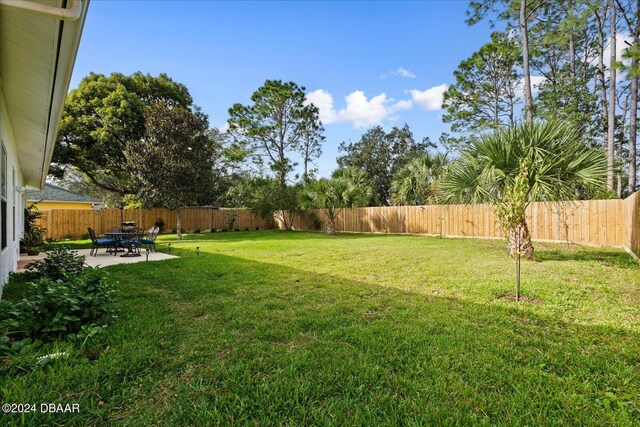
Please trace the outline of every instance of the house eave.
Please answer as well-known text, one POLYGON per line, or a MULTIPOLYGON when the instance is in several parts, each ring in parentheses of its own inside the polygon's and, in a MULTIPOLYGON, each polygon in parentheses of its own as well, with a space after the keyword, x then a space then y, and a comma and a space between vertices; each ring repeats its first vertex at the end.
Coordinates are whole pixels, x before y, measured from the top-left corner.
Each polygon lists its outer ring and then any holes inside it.
POLYGON ((9 2, 0 0, 2 7, 0 18, 0 48, 4 54, 0 66, 0 78, 8 112, 8 121, 12 127, 17 149, 18 164, 24 179, 24 185, 40 189, 44 187, 55 145, 59 124, 68 90, 88 7, 88 0, 70 0, 71 8, 81 8, 77 19, 70 18, 62 8, 67 9, 67 0, 51 0, 35 3, 35 7, 48 7, 48 12, 38 14, 15 7, 9 2), (50 16, 50 12, 58 9, 64 17, 50 16))

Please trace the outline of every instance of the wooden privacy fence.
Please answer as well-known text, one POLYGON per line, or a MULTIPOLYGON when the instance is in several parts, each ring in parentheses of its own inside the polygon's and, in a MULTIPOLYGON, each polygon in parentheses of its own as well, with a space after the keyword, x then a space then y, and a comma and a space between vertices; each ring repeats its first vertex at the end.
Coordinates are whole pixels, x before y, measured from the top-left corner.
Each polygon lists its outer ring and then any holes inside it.
MULTIPOLYGON (((640 256, 640 191, 624 200, 616 199, 569 202, 561 204, 547 203, 532 203, 527 210, 527 221, 533 240, 554 241, 597 246, 619 246, 640 256)), ((428 234, 449 237, 500 238, 504 235, 498 225, 492 207, 486 204, 471 205, 441 205, 374 207, 346 209, 339 214, 335 224, 335 230, 344 232, 428 234)), ((120 225, 121 220, 136 220, 140 228, 149 229, 161 218, 165 231, 176 228, 176 212, 163 209, 105 209, 98 212, 86 210, 50 210, 40 224, 47 228, 47 239, 79 238, 87 234, 87 227, 91 227, 99 234, 103 234, 108 227, 120 225)), ((189 208, 182 211, 182 226, 184 231, 226 229, 230 220, 235 216, 234 229, 272 228, 269 223, 246 210, 199 208, 189 208)), ((322 229, 326 228, 326 217, 321 210, 297 211, 293 216, 293 230, 313 230, 312 215, 320 219, 322 229)), ((277 223, 278 228, 284 228, 281 223, 277 223)))
MULTIPOLYGON (((152 228, 159 219, 163 222, 163 229, 170 231, 176 228, 177 212, 159 208, 155 209, 104 209, 99 211, 87 210, 56 210, 44 211, 45 216, 39 223, 48 229, 46 235, 47 239, 80 238, 87 235, 87 227, 93 228, 97 234, 102 234, 110 227, 119 226, 123 220, 135 220, 140 228, 147 229, 152 228)), ((208 231, 212 229, 227 229, 231 220, 235 218, 232 228, 240 230, 262 228, 271 228, 268 223, 247 210, 218 209, 206 208, 187 208, 182 210, 182 231, 208 231)))
MULTIPOLYGON (((576 201, 561 204, 547 203, 532 203, 527 210, 527 222, 533 239, 543 241, 555 241, 598 246, 614 246, 623 247, 640 255, 640 191, 626 199, 576 201)), ((502 231, 498 225, 491 205, 483 204, 474 205, 439 205, 374 207, 346 209, 341 212, 335 222, 335 230, 339 232, 390 233, 403 233, 437 235, 449 237, 496 238, 504 237, 502 231)), ((320 219, 323 230, 326 226, 326 215, 320 210, 298 211, 294 216, 293 229, 300 230, 313 230, 313 215, 320 219)), ((279 228, 283 228, 283 224, 278 223, 279 228)))

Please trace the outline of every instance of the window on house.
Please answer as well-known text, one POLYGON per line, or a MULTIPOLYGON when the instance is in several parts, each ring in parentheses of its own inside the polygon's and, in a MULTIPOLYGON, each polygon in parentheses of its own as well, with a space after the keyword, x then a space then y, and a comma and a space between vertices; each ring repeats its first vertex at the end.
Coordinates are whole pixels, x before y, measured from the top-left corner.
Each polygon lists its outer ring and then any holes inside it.
POLYGON ((4 250, 7 246, 7 207, 7 155, 3 144, 0 144, 0 216, 1 223, 0 226, 1 243, 0 250, 4 250))

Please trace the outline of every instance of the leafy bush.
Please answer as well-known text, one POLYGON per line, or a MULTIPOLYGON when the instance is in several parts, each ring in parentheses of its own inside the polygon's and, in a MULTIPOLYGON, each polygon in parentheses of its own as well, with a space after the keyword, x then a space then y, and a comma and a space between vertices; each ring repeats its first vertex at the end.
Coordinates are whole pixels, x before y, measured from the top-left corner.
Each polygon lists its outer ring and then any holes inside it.
POLYGON ((154 225, 156 227, 158 227, 160 232, 164 231, 164 222, 162 218, 158 217, 155 222, 154 225))
POLYGON ((23 244, 27 247, 34 247, 41 246, 44 242, 44 236, 46 232, 46 228, 37 224, 37 221, 45 215, 40 211, 35 204, 27 207, 24 211, 24 234, 22 240, 23 244))
POLYGON ((29 264, 26 268, 28 277, 32 279, 47 278, 53 280, 62 280, 73 277, 83 272, 85 268, 85 258, 63 246, 53 246, 47 257, 43 260, 29 264))
POLYGON ((316 213, 311 211, 306 211, 307 213, 307 219, 308 227, 312 230, 318 231, 321 230, 322 224, 321 220, 320 219, 316 213))
POLYGON ((32 293, 18 302, 0 301, 0 351, 22 351, 36 345, 41 341, 47 341, 66 336, 72 339, 81 339, 94 335, 107 325, 117 314, 113 284, 105 271, 95 268, 86 268, 79 274, 56 280, 46 277, 30 283, 32 293))
POLYGON ((227 226, 227 230, 230 231, 234 230, 234 226, 238 218, 238 215, 234 213, 230 214, 223 214, 223 218, 225 221, 227 226))

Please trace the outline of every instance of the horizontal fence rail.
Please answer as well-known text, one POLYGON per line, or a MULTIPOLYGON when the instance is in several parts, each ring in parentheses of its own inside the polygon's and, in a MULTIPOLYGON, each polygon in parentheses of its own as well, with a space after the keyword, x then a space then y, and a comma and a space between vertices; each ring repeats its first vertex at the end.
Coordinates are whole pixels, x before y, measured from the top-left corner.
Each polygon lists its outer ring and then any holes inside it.
MULTIPOLYGON (((103 209, 99 211, 87 210, 57 210, 43 211, 44 216, 39 223, 46 228, 46 238, 57 240, 68 238, 81 238, 87 235, 87 227, 93 228, 97 234, 103 234, 109 227, 120 226, 123 220, 135 220, 138 227, 146 230, 155 226, 156 222, 162 221, 164 231, 170 231, 176 228, 177 212, 159 208, 150 209, 103 209)), ((258 228, 263 229, 272 227, 267 222, 246 210, 199 208, 184 208, 181 216, 182 230, 186 232, 218 230, 223 229, 237 229, 241 230, 258 228)))

